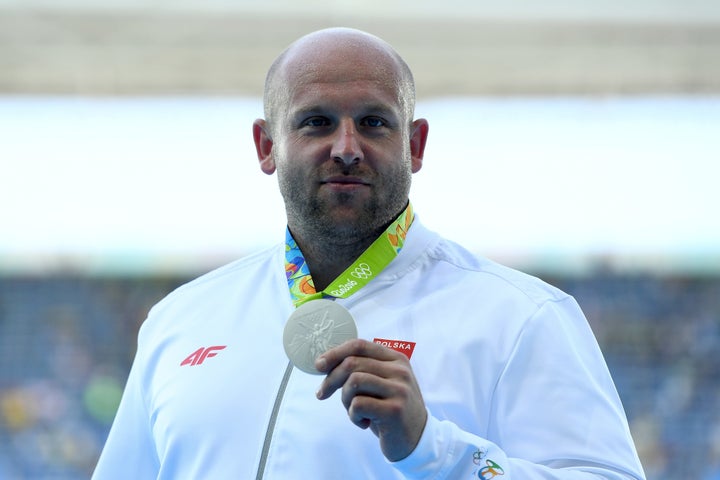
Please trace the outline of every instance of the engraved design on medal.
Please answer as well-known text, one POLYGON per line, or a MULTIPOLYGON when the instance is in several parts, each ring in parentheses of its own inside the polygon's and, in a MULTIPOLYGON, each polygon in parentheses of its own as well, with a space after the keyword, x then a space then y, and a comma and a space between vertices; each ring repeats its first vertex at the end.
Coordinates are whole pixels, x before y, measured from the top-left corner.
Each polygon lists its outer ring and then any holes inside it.
POLYGON ((298 307, 289 318, 284 330, 283 341, 286 353, 293 364, 302 371, 313 374, 321 374, 314 368, 314 363, 317 357, 328 350, 350 339, 357 338, 357 330, 352 316, 344 307, 330 300, 321 299, 311 301, 298 307))

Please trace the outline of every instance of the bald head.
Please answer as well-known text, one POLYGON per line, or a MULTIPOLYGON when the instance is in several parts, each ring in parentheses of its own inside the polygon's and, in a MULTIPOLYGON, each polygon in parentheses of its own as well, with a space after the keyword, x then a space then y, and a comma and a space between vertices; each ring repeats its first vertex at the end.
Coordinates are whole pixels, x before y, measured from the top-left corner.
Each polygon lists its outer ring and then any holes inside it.
POLYGON ((314 32, 302 37, 289 46, 271 65, 266 78, 264 94, 264 112, 267 123, 272 131, 284 112, 283 107, 288 104, 293 85, 296 82, 311 78, 322 81, 342 81, 346 78, 350 80, 355 72, 370 75, 379 83, 396 85, 398 100, 409 123, 414 116, 415 92, 413 76, 408 66, 395 50, 386 42, 379 38, 363 31, 345 28, 332 28, 314 32))

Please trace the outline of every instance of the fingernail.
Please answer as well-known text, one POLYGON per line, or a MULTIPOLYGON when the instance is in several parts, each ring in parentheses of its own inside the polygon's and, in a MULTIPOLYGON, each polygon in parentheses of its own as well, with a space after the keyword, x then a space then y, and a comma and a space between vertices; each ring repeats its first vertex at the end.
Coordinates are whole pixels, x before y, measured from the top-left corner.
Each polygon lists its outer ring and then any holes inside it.
POLYGON ((327 362, 325 358, 321 357, 319 357, 315 362, 315 368, 324 373, 327 367, 327 362))

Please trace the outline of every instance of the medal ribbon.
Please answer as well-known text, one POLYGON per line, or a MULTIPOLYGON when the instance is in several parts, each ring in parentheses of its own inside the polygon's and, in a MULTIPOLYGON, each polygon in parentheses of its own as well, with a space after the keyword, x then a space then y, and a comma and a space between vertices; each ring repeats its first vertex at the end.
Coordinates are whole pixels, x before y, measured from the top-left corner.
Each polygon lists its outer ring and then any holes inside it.
POLYGON ((316 291, 308 266, 300 249, 287 228, 286 232, 285 261, 286 275, 289 289, 293 303, 296 307, 307 301, 325 297, 347 298, 367 284, 381 272, 398 255, 404 244, 407 232, 414 218, 413 206, 409 205, 398 217, 353 263, 321 292, 316 291))

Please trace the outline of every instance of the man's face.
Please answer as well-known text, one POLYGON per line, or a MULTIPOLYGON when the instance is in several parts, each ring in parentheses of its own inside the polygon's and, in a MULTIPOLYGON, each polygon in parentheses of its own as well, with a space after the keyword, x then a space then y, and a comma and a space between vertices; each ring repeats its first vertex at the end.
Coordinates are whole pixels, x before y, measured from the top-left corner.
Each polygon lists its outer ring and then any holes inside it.
POLYGON ((350 59, 347 55, 325 55, 285 70, 286 104, 278 108, 272 130, 272 160, 288 215, 288 223, 292 231, 301 228, 305 231, 334 238, 338 243, 349 242, 373 235, 396 216, 406 205, 413 172, 419 170, 419 162, 413 160, 410 147, 411 123, 400 101, 398 75, 389 62, 378 65, 377 60, 362 52, 350 59))

